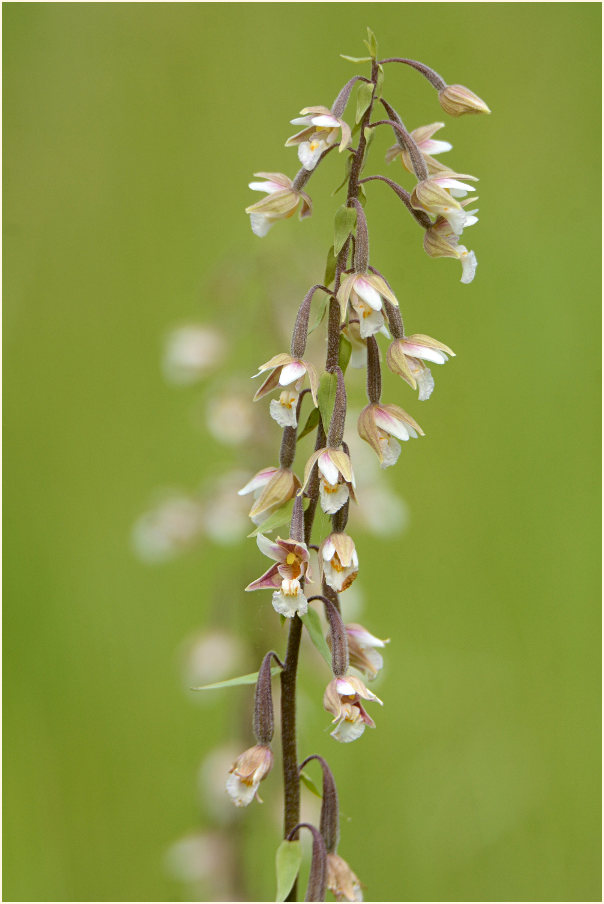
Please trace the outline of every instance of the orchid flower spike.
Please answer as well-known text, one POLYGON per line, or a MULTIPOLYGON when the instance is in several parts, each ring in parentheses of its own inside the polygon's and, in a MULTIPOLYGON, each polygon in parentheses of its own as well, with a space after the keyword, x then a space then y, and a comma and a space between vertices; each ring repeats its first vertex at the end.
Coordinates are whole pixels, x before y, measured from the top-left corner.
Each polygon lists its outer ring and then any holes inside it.
POLYGON ((248 184, 252 190, 266 192, 268 196, 246 208, 245 212, 250 215, 252 232, 261 237, 265 236, 277 220, 288 218, 292 216, 301 203, 300 219, 310 216, 312 212, 312 202, 306 193, 293 188, 293 181, 282 173, 257 172, 255 176, 265 178, 266 182, 252 182, 248 184))
POLYGON ((334 116, 328 108, 323 106, 305 107, 301 112, 302 116, 291 120, 292 124, 306 126, 303 130, 292 136, 286 142, 286 147, 298 145, 298 157, 303 167, 309 171, 313 170, 324 151, 338 143, 339 138, 339 152, 343 151, 351 144, 351 130, 347 123, 341 119, 334 116))

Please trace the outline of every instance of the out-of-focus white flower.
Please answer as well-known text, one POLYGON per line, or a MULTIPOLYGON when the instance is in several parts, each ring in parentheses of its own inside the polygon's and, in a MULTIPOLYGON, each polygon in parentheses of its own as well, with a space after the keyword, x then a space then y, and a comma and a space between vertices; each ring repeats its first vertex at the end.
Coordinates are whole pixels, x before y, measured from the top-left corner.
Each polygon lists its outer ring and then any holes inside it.
POLYGON ((187 642, 184 657, 183 679, 186 688, 217 682, 238 673, 242 665, 243 651, 241 640, 234 634, 225 630, 216 629, 202 632, 187 642))
MULTIPOLYGON (((444 127, 444 123, 436 122, 429 125, 416 128, 410 133, 423 156, 429 173, 438 172, 448 168, 433 159, 433 155, 449 151, 453 146, 448 142, 432 138, 437 131, 444 127)), ((408 150, 401 147, 397 144, 387 150, 385 157, 386 161, 390 163, 399 157, 403 165, 410 173, 414 173, 412 162, 408 150)))
POLYGON ((229 771, 226 784, 226 789, 234 804, 239 807, 248 806, 257 795, 259 784, 269 773, 273 764, 273 755, 269 747, 261 745, 256 745, 240 755, 229 771))
POLYGON ((363 733, 366 726, 375 727, 375 724, 362 705, 361 700, 375 701, 382 705, 382 701, 364 686, 362 681, 354 676, 348 676, 334 679, 327 685, 323 701, 324 708, 334 716, 335 729, 329 734, 337 740, 345 743, 358 739, 363 733))
MULTIPOLYGON (((354 508, 354 516, 360 524, 372 533, 386 538, 390 538, 407 528, 409 521, 409 511, 405 501, 390 488, 386 486, 380 481, 363 487, 362 504, 354 508)), ((356 583, 351 590, 355 591, 356 583)))
POLYGON ((221 877, 230 871, 232 858, 231 849, 228 838, 219 832, 202 832, 188 835, 173 843, 166 853, 165 863, 166 869, 169 875, 181 882, 194 884, 208 881, 222 885, 221 877))
POLYGON ((272 513, 280 508, 295 496, 300 486, 299 480, 291 470, 282 468, 270 467, 260 471, 237 493, 241 496, 254 492, 255 502, 248 515, 256 525, 262 524, 272 513))
POLYGON ((358 557, 354 542, 348 534, 333 532, 322 543, 319 550, 319 559, 323 575, 327 585, 339 593, 349 588, 358 574, 358 557))
POLYGON ((278 538, 273 542, 261 534, 257 535, 257 544, 262 553, 277 563, 269 568, 262 576, 248 585, 245 590, 274 589, 272 601, 273 607, 278 613, 290 618, 296 614, 305 615, 308 609, 307 600, 302 590, 301 582, 309 571, 309 552, 305 544, 291 539, 285 540, 278 538))
POLYGON ((267 196, 260 201, 246 208, 245 212, 250 215, 252 232, 261 237, 265 236, 277 220, 291 217, 301 203, 300 219, 310 216, 312 212, 312 202, 306 193, 293 188, 293 183, 291 179, 283 174, 279 173, 258 172, 253 175, 266 179, 266 182, 253 182, 248 184, 252 190, 266 192, 267 196))
POLYGON ((390 346, 387 353, 387 360, 389 368, 396 374, 402 377, 413 389, 419 388, 419 400, 428 400, 434 388, 434 381, 430 370, 422 361, 429 361, 436 364, 444 364, 448 359, 448 355, 455 356, 454 352, 447 346, 440 342, 422 334, 415 334, 408 337, 395 339, 390 346))
POLYGON ((383 299, 398 307, 398 301, 381 276, 371 272, 363 273, 352 273, 345 277, 338 291, 337 296, 341 311, 341 320, 345 319, 347 308, 349 301, 358 318, 360 337, 365 339, 381 330, 385 324, 383 312, 383 299))
POLYGON ((422 429, 410 415, 398 406, 373 403, 365 407, 359 416, 358 427, 359 434, 375 451, 383 468, 391 466, 395 464, 400 454, 401 448, 397 440, 407 441, 411 438, 416 438, 424 433, 422 429))
POLYGON ((369 680, 374 679, 383 665, 383 659, 378 650, 384 647, 389 641, 377 638, 361 625, 354 623, 345 624, 347 636, 350 661, 350 666, 364 673, 369 680))
POLYGON ((189 385, 197 382, 221 363, 226 351, 226 342, 224 337, 215 327, 199 324, 193 324, 172 330, 166 337, 162 364, 164 375, 168 382, 178 385, 189 385))
POLYGON ((363 897, 360 881, 345 860, 335 853, 333 852, 327 854, 327 888, 335 897, 337 901, 358 902, 363 902, 363 897))
POLYGON ((224 791, 224 776, 229 770, 237 758, 239 752, 236 746, 232 744, 226 744, 211 750, 201 763, 197 775, 197 785, 200 801, 204 809, 220 824, 227 824, 232 822, 236 815, 231 803, 224 791))
POLYGON ((167 497, 154 508, 141 515, 135 523, 132 530, 132 544, 137 555, 143 560, 150 563, 168 561, 192 547, 202 534, 204 524, 202 508, 198 500, 181 494, 175 494, 167 497))
POLYGON ((328 514, 333 514, 345 505, 349 498, 354 498, 355 480, 349 456, 343 451, 330 448, 324 448, 314 452, 306 464, 302 491, 306 488, 314 466, 316 462, 319 473, 319 484, 321 507, 328 514))
POLYGON ((248 440, 253 435, 255 428, 255 419, 253 410, 246 395, 235 393, 228 393, 211 398, 207 407, 206 418, 207 427, 212 436, 219 441, 231 445, 240 445, 248 440))
POLYGON ((217 481, 213 482, 206 500, 204 515, 204 524, 205 532, 210 539, 221 545, 228 545, 240 541, 250 529, 247 518, 247 506, 244 500, 240 498, 237 491, 245 474, 236 470, 227 473, 217 481))
POLYGON ((341 139, 339 143, 339 152, 344 151, 351 141, 351 130, 346 122, 334 116, 328 108, 323 106, 305 107, 301 112, 302 116, 290 121, 295 125, 303 125, 307 127, 286 141, 286 147, 298 145, 298 157, 304 168, 310 171, 314 169, 324 151, 338 143, 339 134, 341 129, 341 139))

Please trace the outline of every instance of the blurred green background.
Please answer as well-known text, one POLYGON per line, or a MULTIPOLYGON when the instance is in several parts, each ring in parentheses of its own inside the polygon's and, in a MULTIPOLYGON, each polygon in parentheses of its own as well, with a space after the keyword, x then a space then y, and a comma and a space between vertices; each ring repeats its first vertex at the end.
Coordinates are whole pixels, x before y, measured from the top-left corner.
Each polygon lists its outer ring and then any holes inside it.
MULTIPOLYGON (((600 901, 599 509, 600 5, 583 3, 199 4, 32 4, 4 4, 4 297, 5 301, 4 900, 173 900, 204 892, 180 882, 166 852, 177 839, 217 825, 195 788, 198 765, 230 732, 250 693, 240 688, 201 703, 183 688, 181 643, 211 625, 226 605, 235 630, 251 628, 256 662, 269 630, 278 651, 285 645, 267 601, 237 592, 263 566, 251 540, 227 547, 205 543, 165 564, 145 565, 133 554, 130 530, 159 487, 193 488, 241 458, 191 425, 206 388, 177 391, 164 382, 160 365, 162 338, 176 323, 209 320, 224 328, 232 342, 230 366, 245 374, 282 348, 259 308, 264 293, 279 292, 279 317, 289 323, 306 288, 321 278, 343 163, 333 154, 308 184, 316 207, 311 221, 279 223, 263 241, 252 235, 243 208, 255 199, 245 185, 257 169, 296 173, 296 151, 283 148, 290 120, 305 105, 330 102, 356 68, 337 54, 362 55, 366 25, 376 31, 382 54, 416 57, 486 98, 494 115, 449 120, 441 136, 454 142, 447 164, 480 177, 480 222, 467 237, 480 262, 475 282, 462 287, 458 263, 427 258, 412 220, 383 185, 368 186, 372 258, 396 289, 409 330, 435 336, 454 347, 458 358, 436 374, 436 393, 427 405, 389 376, 384 391, 418 418, 428 436, 407 446, 388 479, 409 507, 409 529, 401 536, 358 535, 365 605, 361 618, 378 636, 391 637, 376 729, 351 746, 329 739, 320 701, 328 670, 302 664, 302 751, 328 756, 339 783, 344 818, 340 851, 362 878, 367 900, 600 901)), ((267 784, 267 806, 250 808, 227 830, 244 842, 241 885, 254 900, 274 897, 273 853, 280 836, 271 801, 279 784, 278 771, 267 784)), ((411 127, 444 118, 431 87, 411 70, 396 65, 387 70, 385 93, 411 127)), ((393 140, 385 133, 377 137, 366 172, 384 172, 383 153, 393 140)), ((266 440, 275 449, 280 431, 266 419, 266 440)))

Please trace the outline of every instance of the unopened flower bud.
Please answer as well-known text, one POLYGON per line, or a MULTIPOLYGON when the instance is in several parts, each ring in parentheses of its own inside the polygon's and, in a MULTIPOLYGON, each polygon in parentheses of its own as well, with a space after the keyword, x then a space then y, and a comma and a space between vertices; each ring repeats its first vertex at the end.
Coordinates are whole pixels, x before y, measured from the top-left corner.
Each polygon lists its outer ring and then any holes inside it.
POLYGON ((337 901, 358 902, 362 902, 363 898, 360 881, 345 860, 335 853, 328 853, 327 858, 327 888, 335 897, 337 901))
POLYGON ((484 101, 465 86, 455 84, 447 86, 439 92, 439 100, 442 108, 450 115, 457 117, 464 114, 490 113, 492 112, 484 101))
POLYGON ((256 796, 260 782, 267 776, 273 766, 273 754, 268 746, 256 745, 241 754, 231 768, 227 779, 226 788, 235 805, 240 807, 249 805, 256 796))

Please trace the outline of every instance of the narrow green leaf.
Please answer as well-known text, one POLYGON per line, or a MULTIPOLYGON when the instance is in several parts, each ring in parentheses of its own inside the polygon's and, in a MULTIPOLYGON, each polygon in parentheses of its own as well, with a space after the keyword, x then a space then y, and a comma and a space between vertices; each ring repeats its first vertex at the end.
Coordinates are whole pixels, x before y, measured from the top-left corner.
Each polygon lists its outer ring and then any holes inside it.
MULTIPOLYGON (((248 685, 252 685, 256 684, 258 676, 258 672, 256 672, 220 682, 203 686, 190 688, 194 691, 200 691, 211 690, 235 686, 248 685)), ((281 670, 278 665, 271 668, 271 675, 277 675, 281 670)))
POLYGON ((384 77, 384 70, 382 65, 378 65, 378 72, 376 82, 375 98, 378 100, 381 98, 383 89, 384 77))
POLYGON ((357 92, 357 104, 356 109, 355 122, 360 122, 371 102, 373 94, 373 83, 360 82, 357 92))
MULTIPOLYGON (((316 316, 314 321, 309 328, 308 333, 309 336, 320 325, 324 318, 327 310, 329 299, 327 295, 323 295, 316 307, 316 316)), ((335 275, 335 263, 334 265, 334 277, 335 275)), ((326 276, 328 275, 326 270, 326 276)), ((325 285, 328 285, 327 281, 325 285)))
POLYGON ((298 433, 297 440, 298 441, 305 436, 312 432, 318 425, 320 416, 318 408, 313 408, 310 413, 303 429, 298 433))
POLYGON ((368 49, 371 55, 371 59, 377 59, 377 40, 372 30, 367 26, 367 41, 364 42, 368 49))
POLYGON ((371 62, 372 57, 356 57, 343 54, 340 54, 340 57, 348 61, 356 63, 367 62, 371 62))
POLYGON ((351 232, 354 228, 356 223, 356 211, 353 207, 349 207, 343 205, 336 211, 334 226, 334 255, 337 257, 351 232))
POLYGON ((322 793, 310 777, 306 773, 302 771, 300 774, 300 779, 302 782, 308 789, 312 793, 321 799, 322 799, 322 793))
POLYGON ((353 157, 349 154, 346 159, 345 166, 345 173, 344 177, 342 181, 338 186, 332 193, 333 198, 348 182, 350 174, 352 163, 353 157))
POLYGON ((339 345, 338 363, 343 373, 345 373, 351 357, 352 351, 352 345, 348 339, 344 335, 340 334, 339 345))
POLYGON ((325 660, 331 669, 332 665, 332 657, 331 652, 323 634, 323 630, 319 616, 316 610, 309 606, 307 613, 300 617, 305 626, 314 645, 325 660))
POLYGON ((320 376, 319 388, 317 396, 318 405, 325 433, 327 433, 333 412, 335 401, 337 382, 337 378, 335 374, 325 372, 320 376))
POLYGON ((277 849, 276 856, 276 873, 277 885, 276 902, 284 902, 292 888, 298 874, 302 858, 301 846, 300 841, 290 841, 284 840, 277 849))
POLYGON ((367 202, 367 197, 364 185, 358 185, 358 199, 364 209, 367 202))
POLYGON ((261 533, 266 533, 290 523, 293 510, 294 501, 292 498, 283 506, 274 512, 248 535, 248 538, 254 537, 261 533))

